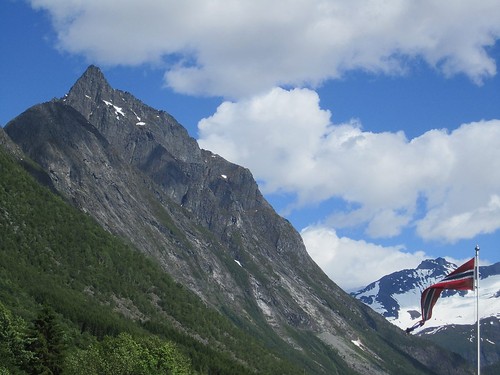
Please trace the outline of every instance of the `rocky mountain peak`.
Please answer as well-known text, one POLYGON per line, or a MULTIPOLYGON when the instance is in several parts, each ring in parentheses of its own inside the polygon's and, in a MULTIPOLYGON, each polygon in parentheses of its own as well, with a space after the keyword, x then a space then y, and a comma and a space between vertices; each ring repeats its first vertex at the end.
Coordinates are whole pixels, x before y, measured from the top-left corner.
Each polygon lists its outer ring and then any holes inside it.
POLYGON ((99 68, 90 65, 85 72, 76 82, 65 97, 60 100, 66 104, 74 108, 96 127, 99 131, 124 159, 134 165, 142 167, 146 165, 151 166, 159 158, 166 157, 190 163, 201 163, 201 152, 196 142, 178 122, 166 112, 149 107, 129 93, 111 87, 99 68))
POLYGON ((270 343, 283 343, 292 356, 301 356, 313 374, 338 373, 376 374, 403 373, 395 363, 403 363, 409 370, 405 373, 450 373, 438 370, 444 361, 429 357, 438 349, 415 343, 373 311, 344 292, 327 277, 308 255, 300 235, 288 221, 278 215, 261 194, 250 171, 200 148, 183 127, 165 112, 150 107, 128 93, 111 87, 97 67, 90 66, 62 100, 36 106, 13 120, 4 130, 51 178, 59 193, 75 206, 90 215, 108 231, 125 239, 139 251, 149 255, 174 279, 195 293, 208 305, 217 309, 246 330, 270 343))
MULTIPOLYGON (((424 289, 441 280, 458 266, 442 258, 424 260, 417 268, 399 271, 386 275, 362 289, 351 294, 366 304, 382 315, 389 321, 402 329, 410 327, 421 319, 420 308, 420 296, 424 289)), ((475 293, 471 291, 464 291, 444 290, 435 306, 432 317, 416 334, 423 335, 439 343, 444 343, 448 347, 461 354, 472 362, 475 357, 473 341, 471 334, 475 320, 475 293)), ((500 351, 495 344, 500 336, 500 262, 489 266, 480 266, 481 279, 480 284, 481 326, 485 326, 483 350, 485 354, 484 363, 494 364, 500 361, 500 351)))
POLYGON ((438 268, 451 268, 449 267, 454 265, 445 259, 441 257, 439 257, 435 259, 427 259, 421 262, 417 269, 426 270, 432 270, 438 268))
POLYGON ((103 94, 101 93, 110 93, 113 89, 109 84, 101 70, 97 67, 91 64, 82 75, 75 83, 70 90, 67 96, 80 98, 85 97, 95 100, 103 94))

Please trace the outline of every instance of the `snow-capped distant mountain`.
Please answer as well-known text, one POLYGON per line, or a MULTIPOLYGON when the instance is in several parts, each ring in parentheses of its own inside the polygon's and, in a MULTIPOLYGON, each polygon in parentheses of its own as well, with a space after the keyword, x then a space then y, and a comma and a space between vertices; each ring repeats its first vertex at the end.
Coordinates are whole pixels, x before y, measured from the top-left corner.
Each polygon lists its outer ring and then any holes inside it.
MULTIPOLYGON (((407 269, 387 275, 358 291, 351 294, 382 315, 389 321, 403 330, 411 326, 421 319, 420 300, 422 291, 429 286, 439 281, 458 266, 442 258, 423 261, 416 269, 407 269)), ((414 334, 425 335, 436 341, 443 341, 438 336, 446 335, 448 348, 450 339, 454 335, 468 335, 467 340, 475 342, 476 304, 475 291, 460 291, 444 290, 433 309, 432 318, 422 327, 416 330, 414 334)), ((483 350, 488 353, 489 364, 497 362, 500 358, 500 348, 496 348, 496 343, 500 344, 500 262, 493 265, 480 267, 479 298, 479 309, 482 326, 487 324, 490 337, 482 334, 483 350)), ((463 356, 471 358, 469 354, 457 349, 463 356)))

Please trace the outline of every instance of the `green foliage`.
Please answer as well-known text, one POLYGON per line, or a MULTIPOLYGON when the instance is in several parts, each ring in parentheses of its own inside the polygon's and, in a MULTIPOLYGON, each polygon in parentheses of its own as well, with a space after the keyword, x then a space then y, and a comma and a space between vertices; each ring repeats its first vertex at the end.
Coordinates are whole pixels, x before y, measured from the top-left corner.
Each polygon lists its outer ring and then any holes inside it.
POLYGON ((18 318, 14 318, 9 310, 6 309, 4 305, 0 302, 0 375, 19 372, 19 369, 29 362, 32 358, 31 353, 24 349, 28 342, 25 336, 26 328, 24 321, 18 318))
MULTIPOLYGON (((89 217, 79 212, 49 190, 40 185, 13 160, 0 150, 0 301, 15 315, 32 322, 41 319, 24 338, 32 343, 27 353, 35 358, 22 365, 15 362, 1 362, 7 370, 24 368, 37 373, 36 367, 50 369, 54 375, 61 369, 39 364, 49 359, 54 351, 41 323, 56 323, 47 316, 38 317, 40 305, 51 307, 57 319, 57 325, 64 333, 65 350, 57 351, 57 363, 62 359, 58 356, 68 352, 68 358, 87 358, 98 349, 100 340, 111 340, 123 333, 129 334, 141 349, 150 345, 138 338, 155 336, 164 343, 174 342, 179 351, 190 360, 194 369, 203 374, 301 374, 301 370, 287 362, 294 355, 274 352, 216 311, 207 307, 193 293, 174 281, 153 261, 106 232, 89 217)), ((162 344, 165 356, 169 347, 162 344)))
POLYGON ((37 374, 54 375, 59 374, 84 375, 126 375, 130 374, 139 375, 167 374, 176 375, 191 375, 195 374, 188 357, 180 351, 173 342, 160 339, 154 336, 135 338, 127 333, 122 333, 115 337, 106 336, 101 342, 94 341, 85 348, 74 347, 68 355, 64 357, 63 338, 64 334, 59 324, 57 316, 52 309, 45 306, 33 322, 30 330, 26 330, 26 323, 21 319, 13 319, 11 312, 0 303, 0 375, 19 374, 37 374))
POLYGON ((194 374, 189 360, 170 342, 163 342, 154 337, 137 340, 128 334, 123 333, 116 337, 106 337, 103 341, 93 344, 88 349, 75 351, 66 359, 66 373, 77 375, 98 375, 102 374, 119 375, 154 375, 158 374, 189 375, 194 374))
POLYGON ((33 322, 26 345, 27 350, 32 353, 31 359, 26 364, 25 368, 28 373, 33 374, 46 374, 59 375, 62 373, 63 359, 63 332, 57 320, 55 313, 51 308, 44 306, 37 317, 33 322))

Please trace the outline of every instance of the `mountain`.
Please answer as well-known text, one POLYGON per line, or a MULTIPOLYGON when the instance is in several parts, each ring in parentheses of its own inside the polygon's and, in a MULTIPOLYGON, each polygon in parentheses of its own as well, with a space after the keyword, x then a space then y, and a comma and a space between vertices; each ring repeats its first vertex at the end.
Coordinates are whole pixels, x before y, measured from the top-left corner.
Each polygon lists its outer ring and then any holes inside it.
MULTIPOLYGON (((387 275, 356 292, 351 294, 386 318, 390 322, 404 330, 420 320, 420 296, 424 289, 442 279, 458 266, 442 258, 424 260, 416 269, 407 269, 387 275)), ((418 335, 427 337, 433 341, 460 354, 465 358, 472 362, 476 361, 476 299, 474 291, 448 291, 444 290, 434 308, 432 319, 426 322, 424 326, 417 331, 418 335)), ((492 365, 500 361, 500 349, 497 344, 500 340, 500 262, 492 265, 480 267, 480 299, 479 303, 482 335, 482 352, 481 363, 485 365, 492 365)))
MULTIPOLYGON (((23 374, 58 373, 77 375, 101 375, 111 373, 104 368, 113 369, 113 373, 153 375, 164 372, 189 375, 196 373, 228 375, 239 374, 272 373, 303 374, 302 370, 286 358, 288 354, 267 347, 213 309, 208 308, 197 296, 171 279, 157 263, 104 230, 90 217, 71 206, 63 198, 39 183, 31 173, 35 168, 24 168, 31 163, 24 155, 20 160, 0 146, 0 374, 23 374), (54 355, 59 345, 53 345, 56 337, 64 337, 65 356, 54 355), (50 329, 40 329, 40 311, 51 318, 50 329), (157 358, 164 348, 170 348, 168 360, 157 358), (174 366, 181 356, 181 365, 188 364, 198 372, 186 371, 186 366, 174 366), (153 346, 146 355, 144 345, 153 346)), ((0 137, 5 134, 0 127, 0 137)))
MULTIPOLYGON (((181 125, 165 112, 153 109, 126 92, 112 88, 98 68, 91 65, 65 97, 32 107, 7 124, 4 131, 40 169, 38 181, 56 192, 69 203, 101 225, 104 229, 147 256, 168 275, 197 295, 210 310, 216 311, 278 358, 313 374, 339 373, 376 374, 465 374, 469 371, 458 357, 416 338, 406 336, 369 308, 344 292, 326 276, 308 255, 300 236, 288 221, 278 215, 261 194, 249 170, 229 162, 207 150, 202 150, 181 125)), ((221 346, 241 363, 252 364, 219 337, 216 346, 221 346)), ((148 319, 148 312, 135 307, 133 316, 148 319)), ((205 333, 192 334, 202 342, 211 342, 205 333)), ((228 332, 226 340, 234 341, 236 336, 228 332)), ((129 298, 118 294, 118 300, 129 298)))

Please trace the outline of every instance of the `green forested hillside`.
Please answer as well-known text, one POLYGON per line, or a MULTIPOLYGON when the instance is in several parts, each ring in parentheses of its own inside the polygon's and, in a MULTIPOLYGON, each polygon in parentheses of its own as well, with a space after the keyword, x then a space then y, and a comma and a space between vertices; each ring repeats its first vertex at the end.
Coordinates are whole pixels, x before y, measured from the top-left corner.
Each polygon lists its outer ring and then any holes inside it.
POLYGON ((48 189, 38 184, 18 163, 0 148, 0 373, 71 374, 192 374, 250 374, 254 373, 285 374, 302 373, 292 354, 279 349, 274 353, 262 344, 240 330, 230 321, 215 311, 206 307, 196 296, 174 281, 155 263, 105 231, 90 218, 79 212, 48 189))

